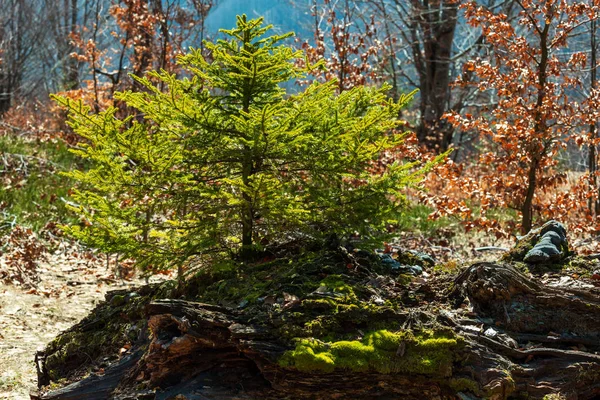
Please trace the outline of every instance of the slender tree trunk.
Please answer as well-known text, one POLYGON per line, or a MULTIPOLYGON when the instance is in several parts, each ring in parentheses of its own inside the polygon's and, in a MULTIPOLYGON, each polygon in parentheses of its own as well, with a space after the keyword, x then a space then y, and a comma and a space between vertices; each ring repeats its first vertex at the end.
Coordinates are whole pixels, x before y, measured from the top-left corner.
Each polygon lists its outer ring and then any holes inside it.
MULTIPOLYGON (((94 51, 92 54, 92 74, 94 94, 94 109, 95 113, 100 113, 99 88, 98 81, 97 62, 96 57, 97 53, 94 51)), ((96 1, 94 25, 92 40, 97 44, 97 39, 98 31, 100 24, 100 0, 96 1)))
MULTIPOLYGON (((396 70, 396 64, 395 55, 392 43, 392 38, 391 31, 389 25, 389 17, 388 17, 385 5, 381 6, 381 10, 384 20, 383 22, 385 31, 388 49, 388 61, 390 65, 390 70, 392 82, 392 86, 391 91, 392 97, 396 102, 399 98, 398 81, 398 73, 396 70)), ((399 114, 400 117, 401 111, 400 109, 399 114)))
MULTIPOLYGON (((165 15, 162 4, 162 0, 153 0, 153 14, 159 16, 159 22, 161 41, 159 60, 158 61, 160 70, 161 69, 167 70, 168 53, 169 39, 169 31, 167 21, 167 15, 165 15)), ((161 91, 165 89, 165 83, 161 81, 159 84, 159 87, 161 91)))
POLYGON ((5 73, 0 73, 0 116, 1 116, 10 109, 12 96, 11 95, 9 85, 5 83, 8 79, 5 73))
POLYGON ((318 10, 318 4, 317 0, 313 0, 311 9, 313 13, 314 19, 314 27, 315 41, 318 46, 318 42, 320 39, 319 17, 318 10))
MULTIPOLYGON (((253 230, 253 220, 254 218, 253 213, 252 198, 250 194, 245 191, 242 196, 244 201, 242 213, 242 246, 247 247, 252 246, 253 242, 252 236, 253 230)), ((251 150, 247 147, 244 149, 245 155, 243 163, 242 178, 244 189, 248 189, 251 185, 250 178, 252 174, 252 161, 249 155, 251 150)))
MULTIPOLYGON (((77 59, 69 56, 67 63, 67 68, 65 79, 66 81, 65 88, 70 90, 79 88, 79 63, 77 59)), ((74 35, 76 34, 77 27, 78 7, 78 0, 71 0, 69 11, 70 19, 68 27, 69 34, 74 35)), ((72 45, 69 43, 69 50, 70 52, 74 50, 72 45)), ((64 13, 68 13, 67 8, 64 13)))
MULTIPOLYGON (((597 191, 599 191, 596 173, 597 171, 597 151, 596 149, 597 129, 596 121, 589 126, 589 136, 590 142, 588 150, 588 170, 590 178, 590 185, 597 191)), ((590 87, 590 92, 592 92, 596 89, 597 73, 596 32, 596 19, 591 19, 590 36, 590 58, 591 64, 590 87)), ((595 199, 593 197, 589 199, 588 203, 589 213, 596 216, 600 214, 600 193, 598 195, 595 199)))
POLYGON ((533 222, 533 209, 532 205, 535 192, 537 184, 537 171, 539 162, 536 158, 530 165, 530 168, 528 174, 528 185, 524 202, 521 210, 522 212, 522 231, 525 233, 531 230, 533 222))
POLYGON ((521 226, 524 233, 532 229, 533 221, 533 201, 537 185, 537 175, 541 160, 547 152, 547 148, 544 142, 548 128, 546 121, 546 117, 543 112, 543 105, 546 95, 547 72, 549 49, 548 36, 551 23, 547 21, 540 33, 540 43, 541 55, 538 70, 538 87, 535 114, 534 118, 535 124, 533 133, 539 137, 539 143, 536 139, 528 150, 530 158, 530 162, 527 180, 526 195, 522 207, 522 222, 521 226))
POLYGON ((193 3, 196 9, 198 16, 198 21, 200 28, 200 34, 199 43, 201 54, 204 54, 204 40, 206 32, 206 19, 210 11, 213 6, 213 0, 194 0, 193 3))

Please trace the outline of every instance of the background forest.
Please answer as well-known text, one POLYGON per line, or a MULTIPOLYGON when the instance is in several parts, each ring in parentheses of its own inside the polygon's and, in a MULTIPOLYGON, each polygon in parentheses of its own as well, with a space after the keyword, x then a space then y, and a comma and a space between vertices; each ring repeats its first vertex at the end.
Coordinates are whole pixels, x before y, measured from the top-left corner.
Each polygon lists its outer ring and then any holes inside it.
MULTIPOLYGON (((307 51, 311 62, 325 60, 327 68, 312 79, 325 80, 337 77, 339 93, 358 84, 377 85, 390 84, 389 94, 393 99, 417 89, 413 103, 400 114, 414 135, 410 146, 397 150, 398 156, 424 160, 452 148, 451 156, 424 183, 425 190, 410 195, 435 218, 451 215, 459 218, 465 228, 483 228, 504 237, 530 229, 533 223, 560 215, 573 232, 594 232, 598 229, 597 128, 597 5, 595 1, 422 1, 368 0, 249 2, 192 0, 149 1, 67 0, 55 3, 44 0, 5 0, 0 14, 0 107, 2 135, 3 185, 1 208, 5 227, 20 224, 38 229, 51 221, 63 222, 69 218, 64 209, 69 184, 61 177, 29 171, 69 169, 74 160, 65 150, 79 140, 63 122, 65 114, 49 101, 50 92, 83 99, 97 112, 118 103, 112 93, 140 86, 128 74, 142 76, 146 71, 163 69, 174 74, 183 73, 174 60, 191 45, 204 51, 202 40, 218 37, 218 28, 234 24, 235 14, 262 15, 281 32, 296 31, 290 43, 307 51)), ((287 90, 294 91, 306 83, 298 81, 287 90)))

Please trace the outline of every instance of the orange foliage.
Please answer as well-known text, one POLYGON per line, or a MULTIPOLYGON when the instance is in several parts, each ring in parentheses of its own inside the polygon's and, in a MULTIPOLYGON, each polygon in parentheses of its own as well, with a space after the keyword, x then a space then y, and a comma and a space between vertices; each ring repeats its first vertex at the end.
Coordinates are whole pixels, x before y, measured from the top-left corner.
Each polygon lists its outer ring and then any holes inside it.
POLYGON ((461 114, 451 112, 446 115, 447 120, 460 130, 477 133, 480 152, 472 163, 458 166, 450 163, 440 168, 428 184, 432 192, 441 194, 427 196, 427 201, 437 208, 435 215, 458 215, 464 220, 467 228, 479 227, 505 236, 514 229, 512 221, 502 223, 489 215, 499 209, 514 209, 521 217, 521 230, 531 229, 533 219, 560 218, 574 229, 598 225, 586 209, 587 199, 598 194, 596 189, 586 187, 585 178, 576 185, 566 186, 566 174, 559 169, 557 155, 566 150, 569 138, 582 145, 587 141, 582 133, 591 121, 598 120, 597 100, 589 99, 579 101, 572 96, 582 85, 582 76, 587 63, 586 53, 574 53, 566 60, 560 53, 569 46, 572 32, 591 18, 597 18, 595 9, 587 2, 570 2, 558 0, 519 1, 520 8, 515 19, 499 11, 487 9, 474 0, 462 6, 469 24, 481 30, 492 53, 490 60, 475 59, 465 64, 463 76, 458 78, 457 85, 474 87, 480 91, 479 101, 490 104, 489 111, 479 109, 461 114))

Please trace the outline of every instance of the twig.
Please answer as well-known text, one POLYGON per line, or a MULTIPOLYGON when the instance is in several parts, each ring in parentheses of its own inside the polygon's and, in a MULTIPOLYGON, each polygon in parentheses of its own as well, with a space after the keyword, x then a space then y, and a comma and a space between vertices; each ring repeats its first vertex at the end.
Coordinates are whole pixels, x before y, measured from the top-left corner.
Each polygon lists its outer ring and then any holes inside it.
POLYGON ((506 252, 510 250, 509 249, 504 247, 490 246, 483 246, 485 247, 480 247, 473 249, 476 251, 482 252, 483 251, 502 251, 506 252))

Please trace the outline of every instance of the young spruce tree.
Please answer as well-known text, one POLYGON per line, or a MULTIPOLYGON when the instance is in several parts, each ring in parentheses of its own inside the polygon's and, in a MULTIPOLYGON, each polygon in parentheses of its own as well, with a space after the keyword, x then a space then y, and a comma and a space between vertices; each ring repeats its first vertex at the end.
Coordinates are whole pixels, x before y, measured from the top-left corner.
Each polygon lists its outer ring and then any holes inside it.
POLYGON ((280 43, 292 34, 267 36, 270 26, 263 26, 263 19, 249 20, 238 16, 236 29, 222 31, 228 39, 206 44, 210 60, 195 49, 178 60, 188 74, 182 79, 162 71, 135 78, 145 91, 116 93, 116 97, 138 113, 120 120, 114 108, 95 114, 82 102, 56 96, 54 100, 69 109, 69 125, 84 139, 75 151, 92 165, 90 169, 69 172, 81 184, 73 196, 73 209, 82 215, 85 224, 66 227, 67 233, 97 248, 135 258, 142 267, 163 269, 168 266, 180 267, 194 255, 239 251, 287 234, 302 232, 314 234, 320 232, 344 234, 377 230, 392 220, 402 204, 402 189, 418 180, 415 165, 395 163, 373 172, 382 154, 397 147, 404 136, 393 132, 399 125, 398 112, 411 98, 405 95, 396 103, 385 95, 387 88, 357 87, 338 95, 336 82, 314 83, 298 94, 288 95, 281 85, 305 76, 309 71, 293 62, 303 55, 280 43))

